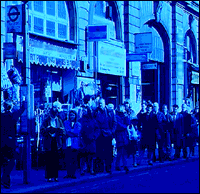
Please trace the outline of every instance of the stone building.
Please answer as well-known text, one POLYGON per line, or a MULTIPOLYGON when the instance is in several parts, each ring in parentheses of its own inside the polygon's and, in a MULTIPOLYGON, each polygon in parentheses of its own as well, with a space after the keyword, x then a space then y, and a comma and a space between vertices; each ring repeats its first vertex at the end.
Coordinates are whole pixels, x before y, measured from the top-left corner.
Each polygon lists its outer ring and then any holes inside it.
MULTIPOLYGON (((106 103, 111 102, 116 106, 120 103, 124 103, 125 98, 131 98, 133 107, 137 113, 140 109, 142 100, 158 101, 161 105, 166 103, 170 108, 175 103, 180 106, 186 98, 190 99, 191 106, 193 107, 199 102, 199 54, 199 1, 28 1, 28 7, 29 49, 29 56, 31 67, 31 83, 34 87, 34 106, 50 103, 58 98, 63 103, 73 103, 73 92, 83 84, 85 94, 94 94, 98 86, 102 91, 102 96, 106 99, 106 103), (88 40, 88 26, 101 26, 105 25, 108 29, 109 40, 104 40, 94 41, 88 40)), ((13 42, 13 33, 7 33, 8 18, 7 15, 9 10, 5 9, 10 5, 21 5, 22 1, 1 1, 1 66, 9 70, 13 62, 12 58, 4 61, 3 52, 3 42, 13 42)), ((21 72, 23 64, 23 46, 22 42, 23 38, 20 34, 16 36, 17 47, 17 60, 14 60, 14 66, 21 72)))

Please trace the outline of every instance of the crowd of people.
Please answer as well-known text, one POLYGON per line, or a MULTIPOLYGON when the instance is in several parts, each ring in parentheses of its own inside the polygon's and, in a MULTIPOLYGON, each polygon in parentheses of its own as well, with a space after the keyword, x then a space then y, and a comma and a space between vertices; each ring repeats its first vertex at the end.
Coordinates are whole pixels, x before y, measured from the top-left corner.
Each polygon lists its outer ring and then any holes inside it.
MULTIPOLYGON (((57 101, 53 103, 53 105, 49 112, 45 114, 40 127, 40 131, 43 141, 43 146, 45 153, 45 177, 49 182, 54 181, 58 181, 59 161, 59 150, 62 150, 65 156, 66 169, 67 173, 64 178, 69 178, 76 179, 77 169, 80 168, 80 173, 83 177, 87 171, 93 175, 104 172, 112 174, 113 168, 112 169, 113 158, 116 157, 115 170, 119 171, 124 170, 127 174, 129 171, 127 160, 131 155, 133 159, 133 166, 137 167, 140 163, 136 156, 143 156, 147 150, 148 165, 152 165, 157 159, 155 154, 155 150, 158 145, 158 150, 159 162, 163 162, 166 160, 178 160, 181 156, 181 149, 183 149, 183 158, 187 159, 194 154, 194 149, 199 138, 199 108, 197 105, 193 111, 188 111, 186 104, 182 104, 182 111, 178 112, 178 105, 173 105, 173 111, 169 112, 167 105, 163 105, 160 112, 158 102, 153 103, 144 101, 142 103, 140 112, 136 114, 132 107, 129 99, 126 99, 124 103, 119 105, 115 108, 113 104, 110 103, 106 105, 105 100, 101 97, 96 101, 97 105, 95 107, 91 96, 85 96, 83 102, 79 106, 72 109, 67 114, 61 110, 61 103, 57 101), (175 150, 175 155, 172 154, 172 146, 175 150), (190 151, 188 153, 188 146, 190 151)), ((9 185, 10 183, 9 173, 3 175, 3 183, 9 185)), ((24 111, 24 107, 18 116, 24 111)), ((9 156, 11 160, 15 156, 9 156)))

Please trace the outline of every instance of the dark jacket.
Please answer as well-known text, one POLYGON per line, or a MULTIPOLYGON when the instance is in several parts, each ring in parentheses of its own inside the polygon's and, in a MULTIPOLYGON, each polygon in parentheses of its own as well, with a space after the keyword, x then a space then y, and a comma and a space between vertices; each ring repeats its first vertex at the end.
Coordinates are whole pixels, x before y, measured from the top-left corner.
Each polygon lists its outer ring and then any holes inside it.
POLYGON ((79 121, 80 122, 82 127, 80 132, 81 140, 81 148, 83 152, 96 153, 96 140, 99 135, 100 131, 99 127, 96 120, 91 117, 87 116, 83 116, 79 121))
POLYGON ((156 135, 157 139, 162 140, 164 140, 165 134, 164 127, 165 121, 166 123, 166 118, 164 114, 162 112, 158 111, 157 114, 153 113, 155 115, 156 119, 156 124, 155 122, 156 126, 156 135))
POLYGON ((143 114, 141 118, 141 127, 142 125, 141 132, 141 143, 143 148, 146 147, 148 147, 152 149, 155 149, 156 143, 156 130, 157 124, 156 126, 157 121, 156 121, 157 119, 155 115, 151 112, 149 115, 146 113, 143 114))
POLYGON ((115 132, 116 146, 116 147, 120 147, 127 146, 129 142, 129 138, 127 128, 128 125, 130 125, 130 120, 127 114, 125 115, 124 113, 116 111, 116 115, 117 125, 115 132))
POLYGON ((56 121, 56 128, 50 127, 51 125, 51 120, 50 113, 45 120, 43 122, 41 126, 41 135, 42 135, 44 139, 43 138, 44 149, 47 151, 51 151, 52 149, 52 144, 53 140, 56 140, 57 145, 57 149, 63 148, 62 147, 63 143, 62 139, 63 135, 65 135, 66 134, 64 128, 63 124, 61 119, 57 117, 56 118, 55 123, 56 121), (50 133, 56 133, 55 138, 51 137, 50 133))
POLYGON ((173 126, 172 133, 172 137, 171 139, 173 144, 174 142, 177 146, 181 146, 181 141, 183 137, 184 127, 183 117, 181 113, 177 113, 176 118, 176 120, 173 119, 174 115, 172 112, 172 128, 173 126))
POLYGON ((109 114, 106 107, 104 110, 103 110, 99 108, 98 108, 95 110, 94 117, 96 120, 99 126, 100 130, 100 134, 101 134, 105 137, 113 137, 115 132, 116 126, 116 118, 114 114, 114 112, 110 113, 109 114))

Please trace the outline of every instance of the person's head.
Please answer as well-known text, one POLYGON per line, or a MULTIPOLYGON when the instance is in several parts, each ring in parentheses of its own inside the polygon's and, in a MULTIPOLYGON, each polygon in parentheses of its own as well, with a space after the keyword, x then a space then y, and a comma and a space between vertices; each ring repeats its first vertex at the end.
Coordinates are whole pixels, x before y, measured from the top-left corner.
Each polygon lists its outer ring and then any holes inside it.
POLYGON ((73 122, 75 122, 77 118, 77 114, 76 110, 73 109, 69 111, 69 120, 73 122))
POLYGON ((103 111, 105 107, 105 99, 101 98, 100 97, 98 104, 100 109, 101 108, 103 111))
POLYGON ((129 99, 125 99, 124 105, 126 110, 130 108, 130 100, 129 99))
POLYGON ((125 111, 125 105, 121 104, 119 104, 117 108, 117 112, 124 113, 125 111))
POLYGON ((62 105, 59 101, 55 101, 53 104, 53 107, 54 111, 60 112, 62 109, 62 107, 61 109, 62 105))
POLYGON ((11 111, 13 107, 13 105, 12 101, 8 100, 7 99, 4 103, 4 108, 6 112, 9 111, 11 111))
POLYGON ((147 105, 146 101, 143 101, 141 105, 142 111, 145 111, 147 106, 147 105))
POLYGON ((162 107, 162 112, 166 114, 168 111, 167 105, 165 103, 162 107))
POLYGON ((84 99, 83 99, 85 106, 87 103, 88 105, 91 99, 91 96, 89 95, 85 95, 84 99))
POLYGON ((114 109, 114 104, 110 103, 107 105, 108 112, 109 111, 113 111, 114 109))
POLYGON ((176 114, 178 111, 179 106, 176 104, 174 105, 173 106, 173 112, 176 114))
POLYGON ((159 104, 156 102, 154 102, 153 105, 153 110, 156 112, 158 112, 159 108, 159 104))
POLYGON ((184 102, 182 105, 182 110, 183 112, 187 111, 187 106, 184 102))
POLYGON ((146 113, 150 113, 152 111, 153 107, 153 105, 152 104, 148 104, 147 107, 146 111, 148 112, 146 113))

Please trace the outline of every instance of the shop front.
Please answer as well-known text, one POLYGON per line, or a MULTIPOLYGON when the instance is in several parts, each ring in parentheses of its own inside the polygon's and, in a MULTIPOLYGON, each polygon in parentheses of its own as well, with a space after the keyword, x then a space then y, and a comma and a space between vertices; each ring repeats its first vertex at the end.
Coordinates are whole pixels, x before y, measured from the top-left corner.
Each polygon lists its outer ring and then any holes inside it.
MULTIPOLYGON (((62 104, 67 102, 66 96, 74 86, 75 75, 75 71, 79 69, 79 64, 76 60, 77 52, 77 45, 73 44, 63 43, 58 41, 54 41, 49 39, 40 37, 30 36, 29 41, 30 55, 29 57, 31 65, 31 82, 34 86, 34 105, 38 107, 38 106, 47 107, 47 106, 51 107, 54 101, 59 100, 62 104), (72 85, 68 88, 68 83, 72 85)), ((23 61, 23 53, 18 51, 18 61, 23 61)))

